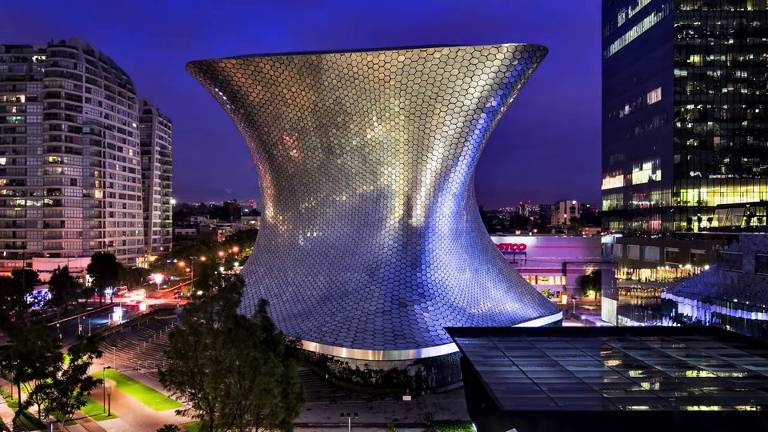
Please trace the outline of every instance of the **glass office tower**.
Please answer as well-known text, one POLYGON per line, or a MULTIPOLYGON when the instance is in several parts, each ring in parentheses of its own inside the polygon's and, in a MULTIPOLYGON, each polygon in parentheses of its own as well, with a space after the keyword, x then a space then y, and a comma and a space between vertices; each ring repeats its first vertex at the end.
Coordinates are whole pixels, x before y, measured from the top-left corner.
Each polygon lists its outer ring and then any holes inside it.
POLYGON ((603 154, 602 201, 604 229, 615 232, 648 233, 679 231, 691 232, 765 226, 768 195, 768 42, 768 0, 603 0, 603 154))

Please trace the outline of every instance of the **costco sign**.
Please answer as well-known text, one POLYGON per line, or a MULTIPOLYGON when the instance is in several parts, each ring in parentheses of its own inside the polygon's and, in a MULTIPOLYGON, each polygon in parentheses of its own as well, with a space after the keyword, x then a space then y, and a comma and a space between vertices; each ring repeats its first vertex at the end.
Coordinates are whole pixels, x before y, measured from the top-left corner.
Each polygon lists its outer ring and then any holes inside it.
POLYGON ((527 249, 527 245, 524 243, 497 243, 496 246, 501 253, 508 252, 525 252, 527 249))

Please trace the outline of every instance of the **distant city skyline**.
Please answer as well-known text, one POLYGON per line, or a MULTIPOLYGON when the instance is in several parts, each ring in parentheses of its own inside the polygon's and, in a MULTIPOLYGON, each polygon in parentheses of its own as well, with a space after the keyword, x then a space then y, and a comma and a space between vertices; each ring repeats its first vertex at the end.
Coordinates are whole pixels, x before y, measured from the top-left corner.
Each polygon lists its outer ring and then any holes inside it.
POLYGON ((0 27, 0 40, 4 43, 38 43, 77 37, 97 46, 114 59, 133 78, 139 92, 161 108, 174 122, 174 195, 178 201, 250 200, 258 196, 258 180, 246 146, 234 125, 183 69, 189 60, 257 53, 354 49, 439 44, 488 44, 504 42, 534 42, 547 46, 550 53, 497 126, 480 161, 476 177, 478 202, 487 208, 507 206, 526 200, 548 203, 563 199, 599 202, 600 189, 600 1, 550 2, 523 0, 514 2, 490 1, 479 7, 474 1, 452 1, 450 9, 442 2, 389 2, 383 7, 354 3, 338 2, 315 7, 296 8, 291 2, 253 5, 241 4, 214 6, 207 2, 174 1, 132 4, 133 8, 93 1, 62 4, 43 2, 18 3, 4 8, 6 26, 0 27))

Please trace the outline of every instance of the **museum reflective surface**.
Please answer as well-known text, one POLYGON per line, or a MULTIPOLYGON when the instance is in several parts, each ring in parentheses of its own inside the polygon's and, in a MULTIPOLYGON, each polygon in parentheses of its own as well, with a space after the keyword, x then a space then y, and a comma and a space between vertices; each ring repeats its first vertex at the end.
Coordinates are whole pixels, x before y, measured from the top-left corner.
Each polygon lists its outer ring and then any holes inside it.
POLYGON ((302 340, 306 349, 347 358, 374 360, 406 360, 456 352, 445 326, 485 326, 540 325, 560 320, 560 311, 519 276, 496 249, 481 222, 474 193, 473 172, 484 145, 497 122, 546 53, 546 48, 534 45, 508 44, 488 46, 435 47, 370 51, 247 56, 190 62, 187 70, 203 84, 232 117, 245 138, 258 169, 264 209, 262 225, 252 255, 242 272, 247 284, 240 312, 251 315, 261 297, 270 300, 270 314, 284 333, 302 340))

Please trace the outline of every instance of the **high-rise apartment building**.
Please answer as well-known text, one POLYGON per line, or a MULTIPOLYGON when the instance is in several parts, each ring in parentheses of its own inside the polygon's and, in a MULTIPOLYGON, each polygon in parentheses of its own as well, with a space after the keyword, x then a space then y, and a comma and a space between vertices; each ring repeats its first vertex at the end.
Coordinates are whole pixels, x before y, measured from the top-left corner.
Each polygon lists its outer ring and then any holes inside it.
POLYGON ((172 148, 172 121, 147 100, 141 100, 139 123, 140 133, 143 195, 144 215, 144 231, 146 252, 150 254, 161 254, 170 251, 172 244, 172 162, 171 154, 172 148))
POLYGON ((87 257, 98 251, 111 251, 124 263, 131 264, 145 252, 139 117, 139 102, 131 79, 112 59, 83 41, 72 39, 43 45, 0 45, 0 253, 5 260, 28 260, 36 257, 63 258, 87 257))
POLYGON ((551 206, 551 225, 558 226, 567 226, 571 224, 574 219, 578 219, 580 216, 580 204, 575 200, 562 200, 555 203, 551 206))
POLYGON ((604 229, 623 232, 642 232, 701 231, 766 224, 766 201, 768 197, 768 42, 768 0, 603 0, 603 151, 602 204, 604 229))

